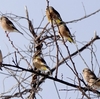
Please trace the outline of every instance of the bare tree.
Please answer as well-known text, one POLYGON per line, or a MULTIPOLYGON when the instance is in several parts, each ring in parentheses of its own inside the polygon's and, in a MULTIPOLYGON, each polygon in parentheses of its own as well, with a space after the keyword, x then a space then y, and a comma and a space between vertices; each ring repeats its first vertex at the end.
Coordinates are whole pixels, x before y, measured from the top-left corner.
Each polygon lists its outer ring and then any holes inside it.
MULTIPOLYGON (((76 63, 74 60, 75 57, 82 59, 83 63, 87 67, 89 67, 81 53, 88 49, 89 53, 89 54, 91 58, 91 65, 94 69, 94 65, 93 60, 96 60, 99 69, 99 63, 94 50, 94 43, 95 41, 100 39, 100 38, 95 32, 95 34, 89 42, 85 44, 81 43, 83 47, 79 48, 78 47, 78 41, 75 34, 74 38, 76 42, 76 43, 71 45, 76 47, 76 49, 72 54, 70 51, 70 47, 66 46, 68 42, 64 42, 59 36, 58 33, 58 29, 55 25, 47 23, 44 27, 41 27, 41 25, 44 20, 45 16, 43 18, 38 27, 33 26, 32 21, 29 17, 29 13, 27 7, 25 7, 25 11, 26 15, 25 17, 20 16, 9 13, 8 12, 5 16, 12 20, 16 22, 27 35, 30 36, 29 45, 28 47, 24 47, 27 49, 21 49, 20 47, 16 46, 8 34, 7 38, 8 40, 14 50, 14 51, 5 56, 4 59, 11 56, 12 58, 12 63, 8 64, 9 63, 2 63, 2 67, 1 67, 3 71, 0 72, 4 75, 4 80, 3 84, 4 92, 0 94, 0 98, 5 99, 21 98, 22 99, 37 99, 37 94, 42 90, 41 85, 41 84, 46 83, 45 79, 48 79, 54 81, 56 91, 57 91, 58 98, 61 99, 59 91, 65 91, 69 94, 70 92, 77 95, 79 93, 81 94, 76 98, 82 99, 84 99, 99 98, 100 91, 93 89, 86 84, 82 76, 83 75, 79 73, 77 69, 76 63), (44 58, 50 68, 51 68, 51 75, 47 72, 45 73, 40 72, 42 71, 37 71, 34 67, 32 63, 32 58, 35 53, 35 52, 40 51, 40 53, 44 58), (75 76, 72 78, 63 79, 63 73, 60 79, 58 76, 59 72, 59 68, 62 68, 62 65, 66 66, 66 68, 75 76), (8 90, 6 90, 5 85, 6 79, 12 79, 14 81, 14 85, 8 90), (15 18, 18 20, 25 20, 28 24, 28 28, 25 27, 20 24, 16 21, 14 20, 15 18), (58 90, 55 82, 57 82, 63 85, 67 86, 68 87, 63 89, 58 90), (49 65, 49 62, 51 66, 52 64, 52 69, 49 65), (25 31, 29 31, 30 34, 29 34, 25 31)), ((98 10, 88 15, 82 17, 78 19, 67 22, 65 24, 77 22, 88 18, 93 15, 94 15, 100 11, 100 9, 98 9, 98 10)), ((47 0, 47 4, 49 7, 49 3, 48 0, 47 0)), ((67 78, 67 73, 66 76, 67 78)))

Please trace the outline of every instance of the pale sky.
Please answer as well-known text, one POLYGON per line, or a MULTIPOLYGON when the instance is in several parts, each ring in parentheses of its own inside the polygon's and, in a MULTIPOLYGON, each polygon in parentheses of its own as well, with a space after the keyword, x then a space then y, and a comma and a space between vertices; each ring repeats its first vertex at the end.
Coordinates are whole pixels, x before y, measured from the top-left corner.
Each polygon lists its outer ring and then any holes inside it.
MULTIPOLYGON (((99 9, 100 9, 100 0, 75 0, 50 0, 50 5, 54 7, 60 14, 62 18, 65 22, 68 22, 73 20, 78 19, 92 13, 99 9)), ((24 7, 27 6, 29 13, 30 19, 32 20, 34 28, 38 27, 42 19, 45 14, 45 10, 47 5, 46 0, 2 0, 0 3, 0 12, 2 12, 4 14, 9 13, 17 15, 26 17, 26 15, 24 7)), ((82 20, 75 23, 71 23, 67 24, 73 36, 74 33, 76 40, 84 44, 85 44, 90 41, 93 36, 94 38, 94 32, 95 30, 100 37, 100 12, 98 12, 98 13, 88 18, 82 20)), ((47 80, 41 85, 41 87, 43 90, 38 93, 40 94, 37 94, 38 99, 42 99, 41 98, 40 96, 42 96, 43 99, 58 99, 57 93, 55 89, 53 81, 47 80)), ((24 33, 25 37, 27 37, 29 40, 26 39, 21 35, 17 33, 12 33, 9 35, 11 39, 17 47, 20 47, 21 49, 25 49, 25 46, 28 47, 31 39, 16 23, 14 23, 17 28, 24 33)), ((0 43, 0 49, 2 50, 3 56, 6 56, 10 51, 10 53, 14 51, 15 50, 11 45, 3 30, 0 27, 0 38, 1 36, 0 43)), ((9 90, 12 85, 15 85, 15 79, 13 82, 13 78, 9 78, 3 79, 7 76, 3 76, 2 72, 3 73, 7 73, 5 69, 2 70, 4 71, 0 71, 0 93, 2 93, 7 90, 9 90), (2 88, 4 87, 3 84, 5 85, 5 90, 2 88), (3 82, 4 80, 4 84, 3 82)), ((60 65, 58 77, 60 80, 63 73, 64 80, 71 82, 74 82, 70 80, 67 78, 71 78, 74 79, 75 75, 71 72, 65 64, 64 63, 61 67, 60 65)), ((77 69, 79 74, 83 72, 82 71, 86 66, 80 56, 76 56, 73 60, 77 69)), ((87 49, 81 53, 82 57, 84 58, 90 69, 91 69, 91 54, 89 50, 87 49)), ((77 94, 76 94, 72 96, 72 92, 67 93, 66 91, 59 91, 61 99, 69 99, 71 96, 71 99, 75 99, 77 98, 77 94)), ((99 62, 100 56, 99 50, 100 48, 99 40, 94 43, 96 47, 94 47, 94 51, 96 51, 96 55, 99 62)), ((69 48, 71 53, 73 53, 75 50, 76 52, 76 47, 74 44, 70 44, 69 42, 65 44, 67 44, 69 48)), ((12 55, 10 58, 10 56, 3 59, 4 63, 13 64, 12 61, 12 55)), ((94 67, 96 75, 100 74, 99 73, 99 68, 96 63, 95 59, 94 58, 94 67)), ((18 21, 21 25, 28 28, 28 25, 26 20, 22 20, 18 21)), ((56 82, 58 90, 61 89, 66 89, 66 86, 62 84, 56 82)), ((42 27, 46 25, 48 23, 47 18, 45 18, 43 24, 42 22, 42 27)), ((53 67, 52 63, 47 59, 47 63, 50 67, 51 68, 53 67)), ((83 45, 77 42, 77 44, 79 48, 83 46, 83 45)), ((64 47, 62 50, 62 54, 63 52, 65 56, 69 54, 66 53, 65 55, 64 51, 64 47)), ((26 69, 25 63, 21 63, 21 66, 25 66, 26 69)), ((62 43, 59 43, 61 47, 62 49, 63 45, 62 43)), ((79 97, 81 94, 82 93, 79 93, 79 97)), ((39 33, 41 30, 38 31, 38 32, 39 33)), ((71 63, 69 62, 68 62, 69 64, 71 63)), ((54 53, 56 52, 51 52, 54 53)))

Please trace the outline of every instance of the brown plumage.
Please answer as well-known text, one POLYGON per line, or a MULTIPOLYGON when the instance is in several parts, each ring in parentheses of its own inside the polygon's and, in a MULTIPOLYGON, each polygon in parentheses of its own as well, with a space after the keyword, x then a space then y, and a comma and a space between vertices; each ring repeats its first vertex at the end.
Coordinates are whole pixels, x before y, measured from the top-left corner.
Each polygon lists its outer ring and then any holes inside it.
POLYGON ((72 36, 70 31, 64 22, 59 22, 57 19, 56 21, 59 31, 60 36, 64 38, 65 42, 66 40, 69 41, 71 44, 72 42, 75 43, 72 36))
POLYGON ((96 77, 97 76, 93 73, 95 72, 92 72, 89 68, 85 68, 84 70, 83 68, 83 76, 88 85, 94 89, 95 89, 99 90, 100 88, 100 79, 96 77))
POLYGON ((54 24, 55 22, 55 20, 62 21, 62 19, 59 13, 51 6, 50 6, 46 8, 46 15, 49 22, 51 23, 51 20, 54 24))
POLYGON ((4 31, 5 29, 5 32, 9 32, 7 33, 14 32, 18 32, 22 34, 23 36, 23 33, 18 30, 14 25, 7 17, 3 16, 0 18, 0 24, 4 31))

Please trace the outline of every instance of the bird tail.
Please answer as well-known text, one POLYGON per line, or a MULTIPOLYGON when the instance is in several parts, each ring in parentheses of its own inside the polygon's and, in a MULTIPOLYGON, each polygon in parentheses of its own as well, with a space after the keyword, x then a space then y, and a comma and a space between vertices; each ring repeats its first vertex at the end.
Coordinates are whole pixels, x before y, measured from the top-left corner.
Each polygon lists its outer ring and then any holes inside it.
POLYGON ((48 71, 50 71, 50 68, 47 66, 44 68, 48 71))
POLYGON ((71 43, 75 43, 75 42, 72 37, 68 37, 67 40, 71 43))
POLYGON ((14 29, 14 31, 19 33, 23 35, 24 34, 17 29, 14 29))
POLYGON ((45 68, 45 70, 51 75, 52 74, 50 69, 47 65, 45 68))
POLYGON ((23 35, 23 33, 18 30, 19 33, 23 35))

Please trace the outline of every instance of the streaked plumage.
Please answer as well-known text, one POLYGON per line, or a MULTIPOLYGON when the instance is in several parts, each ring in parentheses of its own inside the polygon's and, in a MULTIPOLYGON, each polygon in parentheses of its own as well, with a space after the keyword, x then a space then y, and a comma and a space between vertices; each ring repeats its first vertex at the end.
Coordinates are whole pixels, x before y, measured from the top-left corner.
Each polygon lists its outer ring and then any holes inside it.
POLYGON ((49 22, 51 23, 51 19, 54 24, 55 22, 55 20, 60 21, 62 21, 62 19, 59 13, 51 6, 50 6, 46 8, 46 15, 49 22))
POLYGON ((84 69, 83 70, 83 76, 88 85, 94 89, 95 89, 99 90, 100 88, 100 79, 96 77, 96 76, 90 69, 86 68, 84 69))
POLYGON ((22 34, 22 35, 24 34, 20 32, 14 25, 7 17, 3 16, 0 18, 0 24, 4 31, 5 29, 5 32, 9 32, 7 33, 14 32, 18 32, 22 34))
POLYGON ((64 38, 65 42, 66 40, 69 41, 71 44, 72 42, 75 43, 73 39, 70 31, 64 22, 60 22, 60 24, 56 19, 56 22, 58 26, 60 36, 64 38))
POLYGON ((41 71, 50 71, 50 69, 47 65, 44 59, 39 55, 34 55, 33 58, 33 63, 34 67, 41 71))

